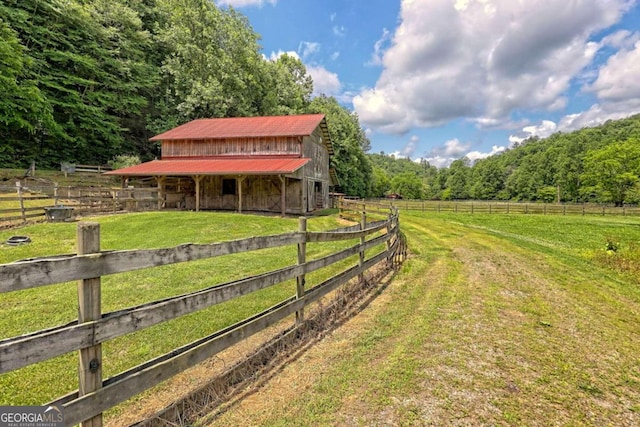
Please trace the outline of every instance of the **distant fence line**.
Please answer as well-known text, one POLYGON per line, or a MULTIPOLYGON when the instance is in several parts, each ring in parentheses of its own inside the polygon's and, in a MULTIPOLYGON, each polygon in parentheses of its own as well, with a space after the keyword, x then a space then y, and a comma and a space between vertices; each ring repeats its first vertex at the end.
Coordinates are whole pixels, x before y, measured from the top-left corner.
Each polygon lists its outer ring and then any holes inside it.
POLYGON ((79 223, 77 229, 78 253, 21 261, 0 265, 0 293, 13 292, 59 283, 78 280, 78 321, 15 337, 0 340, 0 374, 38 363, 69 352, 79 351, 79 389, 48 404, 64 408, 64 425, 102 426, 102 412, 156 385, 295 313, 297 325, 302 321, 305 307, 357 277, 361 279, 366 271, 383 262, 390 269, 406 256, 406 244, 401 233, 397 210, 392 210, 384 220, 369 221, 363 211, 358 225, 322 232, 307 232, 306 218, 300 218, 297 232, 208 244, 187 244, 169 248, 145 250, 101 251, 99 223, 79 223), (287 267, 185 294, 108 313, 101 313, 101 276, 148 268, 295 244, 298 249, 297 258, 287 267), (106 380, 102 378, 102 343, 281 283, 290 280, 296 280, 296 294, 272 307, 221 330, 106 380), (353 256, 358 257, 353 266, 309 289, 306 275, 353 256), (340 241, 355 240, 357 244, 320 258, 307 260, 307 243, 340 241))
POLYGON ((86 214, 106 212, 155 210, 159 209, 158 194, 158 189, 154 187, 146 188, 125 188, 90 186, 27 185, 17 182, 15 186, 0 186, 0 227, 12 226, 30 221, 36 221, 44 219, 46 215, 46 208, 63 205, 72 208, 75 214, 86 214))
POLYGON ((565 203, 502 202, 494 201, 444 201, 420 200, 373 199, 364 200, 344 200, 345 203, 355 203, 361 206, 366 205, 367 209, 377 206, 382 209, 393 207, 406 211, 439 212, 477 214, 481 213, 492 214, 529 214, 552 215, 561 215, 640 216, 640 206, 629 206, 617 207, 609 205, 582 203, 583 204, 565 203))

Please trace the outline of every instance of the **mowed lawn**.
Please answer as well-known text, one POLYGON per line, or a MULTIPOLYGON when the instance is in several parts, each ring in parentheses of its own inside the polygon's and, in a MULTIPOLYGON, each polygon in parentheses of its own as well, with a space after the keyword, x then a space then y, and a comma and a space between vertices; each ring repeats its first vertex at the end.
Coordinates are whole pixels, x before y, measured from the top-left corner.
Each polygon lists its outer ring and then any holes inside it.
POLYGON ((434 214, 401 213, 401 225, 409 241, 410 257, 391 281, 381 285, 380 294, 356 316, 283 368, 278 375, 240 401, 229 404, 202 420, 202 425, 321 426, 327 425, 468 426, 640 426, 640 279, 636 268, 639 262, 640 218, 584 217, 577 216, 434 214))
MULTIPOLYGON (((101 250, 116 250, 170 247, 187 243, 211 243, 256 236, 279 234, 297 231, 299 222, 296 218, 205 212, 152 212, 89 218, 84 220, 101 224, 101 250)), ((294 245, 143 270, 102 277, 102 312, 109 312, 185 293, 294 264, 297 260, 297 248, 294 245)), ((290 281, 220 305, 107 342, 103 347, 103 376, 107 378, 152 358, 221 329, 271 306, 295 294, 295 283, 290 281)), ((77 284, 73 282, 16 292, 0 294, 0 339, 11 337, 67 323, 77 319, 77 284)), ((73 353, 0 375, 0 405, 40 405, 78 388, 77 377, 77 354, 73 353)), ((29 258, 76 253, 76 223, 40 223, 17 229, 0 231, 0 264, 29 258), (3 243, 12 235, 25 235, 31 237, 32 243, 20 246, 10 246, 3 243)), ((308 219, 308 229, 312 231, 328 230, 343 226, 337 216, 321 216, 308 219)), ((328 244, 308 244, 308 259, 313 259, 355 242, 339 242, 328 244)), ((308 284, 312 285, 331 275, 332 269, 309 274, 308 284)), ((352 266, 355 258, 347 261, 352 266)), ((127 410, 120 408, 115 414, 127 410)))

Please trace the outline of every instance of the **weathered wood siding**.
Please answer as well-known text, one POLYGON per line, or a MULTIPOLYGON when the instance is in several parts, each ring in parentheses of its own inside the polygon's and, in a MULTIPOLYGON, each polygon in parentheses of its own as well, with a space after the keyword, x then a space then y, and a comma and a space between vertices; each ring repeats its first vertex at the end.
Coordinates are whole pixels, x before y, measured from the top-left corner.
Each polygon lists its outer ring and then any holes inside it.
POLYGON ((245 138, 223 139, 197 140, 184 140, 162 141, 162 158, 199 157, 226 156, 251 156, 274 155, 300 155, 300 141, 298 137, 272 137, 268 138, 245 138))
MULTIPOLYGON (((178 158, 231 157, 295 155, 312 159, 300 170, 286 177, 286 213, 301 214, 328 207, 330 179, 329 172, 329 154, 322 136, 322 129, 318 126, 311 135, 303 138, 298 136, 284 137, 244 138, 197 140, 162 141, 162 159, 178 158)), ((242 179, 242 210, 255 211, 282 212, 281 201, 281 182, 279 176, 247 176, 242 179)), ((239 210, 239 194, 223 194, 222 183, 224 179, 238 179, 237 174, 228 176, 210 176, 204 179, 201 186, 200 208, 218 210, 239 210)), ((195 209, 195 184, 169 178, 165 185, 164 198, 164 206, 169 208, 195 209)))
POLYGON ((322 139, 322 133, 319 126, 310 136, 304 138, 303 143, 303 156, 313 160, 303 167, 304 179, 306 183, 304 186, 303 202, 307 212, 311 212, 317 209, 329 208, 329 188, 330 184, 329 165, 329 154, 324 141, 322 139))
MULTIPOLYGON (((242 211, 250 211, 281 212, 281 182, 278 176, 257 176, 245 176, 242 180, 242 211)), ((240 182, 235 174, 231 176, 209 176, 204 178, 201 184, 201 209, 218 210, 238 210, 239 197, 238 193, 240 182), (223 186, 222 182, 227 179, 238 180, 236 184, 236 194, 223 194, 223 186)), ((195 185, 192 179, 188 178, 173 179, 165 188, 165 207, 170 208, 195 209, 195 185)), ((294 177, 286 177, 286 213, 303 213, 302 195, 303 189, 302 180, 294 177)))

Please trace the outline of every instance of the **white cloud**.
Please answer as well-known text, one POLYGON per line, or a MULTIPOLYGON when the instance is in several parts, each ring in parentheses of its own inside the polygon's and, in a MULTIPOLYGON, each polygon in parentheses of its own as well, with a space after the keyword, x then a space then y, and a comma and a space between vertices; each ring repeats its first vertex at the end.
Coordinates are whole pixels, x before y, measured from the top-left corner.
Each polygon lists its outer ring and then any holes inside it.
MULTIPOLYGON (((589 38, 617 22, 630 3, 626 0, 559 1, 555 0, 523 1, 500 0, 402 0, 400 22, 391 38, 391 46, 384 50, 385 34, 374 47, 371 64, 382 64, 383 70, 374 88, 364 88, 352 101, 362 123, 384 132, 404 133, 413 127, 436 126, 460 117, 489 122, 506 122, 513 110, 559 111, 566 107, 568 90, 572 81, 591 65, 602 47, 619 45, 629 38, 622 34, 598 44, 589 38)), ((592 88, 605 94, 607 76, 601 73, 592 88)), ((617 61, 627 64, 631 57, 623 57, 617 61)))
POLYGON ((374 51, 370 60, 366 65, 374 65, 378 66, 382 65, 382 57, 385 49, 388 43, 391 39, 391 32, 387 29, 383 27, 383 33, 380 39, 375 43, 374 47, 374 51))
POLYGON ((545 138, 549 136, 558 130, 558 126, 555 122, 548 120, 544 120, 538 125, 532 125, 523 127, 521 131, 517 134, 509 137, 510 144, 518 143, 522 142, 528 138, 535 136, 541 138, 545 138))
POLYGON ((411 158, 415 152, 417 148, 419 140, 419 137, 415 136, 412 136, 409 142, 404 146, 400 152, 402 156, 402 157, 411 158))
POLYGON ((593 83, 587 90, 594 92, 600 100, 616 102, 626 100, 632 98, 640 98, 640 41, 636 41, 632 49, 619 51, 610 57, 607 62, 599 71, 597 79, 593 83))
POLYGON ((429 152, 425 158, 430 164, 439 168, 448 167, 455 160, 465 157, 469 159, 472 163, 480 159, 483 159, 493 155, 501 153, 505 151, 507 147, 501 146, 493 145, 490 152, 473 151, 469 151, 471 147, 472 143, 463 143, 457 139, 453 139, 446 142, 443 146, 434 148, 429 152))
POLYGON ((217 0, 216 4, 220 6, 231 6, 235 8, 238 8, 254 6, 262 7, 265 4, 269 4, 274 6, 277 4, 277 0, 217 0))
POLYGON ((285 54, 291 57, 298 59, 300 59, 300 57, 297 52, 293 51, 284 51, 280 50, 277 52, 272 52, 269 58, 272 62, 276 60, 285 54))
POLYGON ((491 151, 487 153, 485 153, 477 151, 472 151, 466 154, 466 157, 472 162, 489 157, 493 155, 501 153, 505 151, 507 147, 493 145, 491 151))
POLYGON ((440 147, 436 147, 432 149, 431 153, 432 155, 458 158, 463 156, 467 152, 472 145, 469 143, 461 143, 457 138, 445 142, 444 146, 440 147))
POLYGON ((324 94, 330 96, 334 96, 340 93, 342 85, 341 84, 337 74, 327 70, 326 68, 319 66, 307 66, 306 67, 308 74, 312 77, 314 89, 313 95, 317 95, 324 94))
POLYGON ((304 42, 300 42, 299 46, 298 51, 301 52, 301 56, 304 60, 313 54, 316 53, 320 50, 320 44, 316 42, 310 42, 302 41, 304 42))
POLYGON ((343 26, 334 26, 332 29, 334 35, 338 37, 344 37, 346 34, 346 28, 343 26))

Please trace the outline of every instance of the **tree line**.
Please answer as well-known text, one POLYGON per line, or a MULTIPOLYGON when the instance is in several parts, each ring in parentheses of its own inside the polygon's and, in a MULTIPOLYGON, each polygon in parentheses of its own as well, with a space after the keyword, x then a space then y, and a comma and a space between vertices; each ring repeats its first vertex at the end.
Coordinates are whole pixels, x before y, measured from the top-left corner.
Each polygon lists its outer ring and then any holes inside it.
POLYGON ((381 154, 367 154, 371 145, 355 114, 330 96, 312 97, 314 83, 300 59, 286 55, 270 60, 261 53, 260 38, 245 16, 231 8, 219 8, 211 0, 4 0, 0 5, 0 114, 0 168, 25 168, 34 160, 42 168, 57 169, 61 162, 104 164, 129 155, 146 161, 159 156, 159 145, 148 140, 152 136, 196 118, 325 113, 336 154, 331 160, 340 181, 339 191, 358 197, 383 197, 393 192, 412 199, 461 199, 637 203, 640 199, 638 179, 640 172, 640 115, 567 134, 557 133, 545 139, 531 138, 500 154, 471 163, 467 158, 455 160, 449 167, 438 169, 423 159, 417 162, 381 154))
POLYGON ((373 165, 374 197, 382 197, 390 193, 397 193, 408 199, 462 200, 466 199, 558 202, 587 202, 612 203, 619 206, 625 203, 636 204, 640 202, 640 114, 625 119, 609 121, 602 125, 567 133, 556 133, 545 139, 532 137, 499 154, 471 163, 467 158, 457 159, 447 168, 437 169, 424 160, 417 162, 407 159, 397 159, 384 153, 368 155, 373 165))
POLYGON ((261 53, 260 38, 243 15, 231 8, 220 8, 209 0, 4 0, 0 6, 0 103, 0 168, 25 168, 34 160, 42 168, 58 169, 61 162, 104 164, 124 155, 149 160, 159 155, 159 146, 148 141, 152 136, 196 118, 279 115, 322 112, 326 114, 336 153, 334 164, 344 191, 364 196, 370 195, 371 167, 364 153, 370 146, 356 116, 333 98, 323 96, 312 99, 313 82, 299 58, 286 55, 270 60, 261 53))

